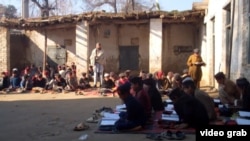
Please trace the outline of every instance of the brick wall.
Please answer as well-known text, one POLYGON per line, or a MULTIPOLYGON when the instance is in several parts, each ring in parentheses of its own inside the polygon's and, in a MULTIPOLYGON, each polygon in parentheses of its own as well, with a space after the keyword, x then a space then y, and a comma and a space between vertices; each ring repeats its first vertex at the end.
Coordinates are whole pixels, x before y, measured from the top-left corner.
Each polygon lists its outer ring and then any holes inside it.
POLYGON ((4 71, 8 71, 10 68, 9 57, 10 59, 9 48, 9 33, 8 29, 4 28, 5 27, 0 27, 0 72, 4 71))

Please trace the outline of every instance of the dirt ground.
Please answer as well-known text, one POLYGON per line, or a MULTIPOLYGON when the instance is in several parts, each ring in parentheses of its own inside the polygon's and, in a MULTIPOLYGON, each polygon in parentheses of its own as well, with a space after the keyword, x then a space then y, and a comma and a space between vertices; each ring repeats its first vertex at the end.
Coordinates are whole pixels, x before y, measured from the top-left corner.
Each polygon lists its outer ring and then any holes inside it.
MULTIPOLYGON (((105 106, 114 108, 117 105, 122 103, 118 97, 104 97, 97 95, 86 96, 80 95, 75 95, 74 93, 60 94, 32 94, 0 94, 0 110, 1 114, 0 119, 0 141, 77 141, 81 135, 87 134, 88 136, 87 140, 92 141, 104 141, 117 140, 121 141, 134 140, 138 141, 151 140, 147 139, 145 134, 98 134, 93 132, 97 129, 97 124, 93 123, 87 123, 90 125, 90 129, 83 131, 75 131, 71 130, 75 127, 75 125, 85 120, 90 117, 95 110, 105 106)), ((195 141, 195 135, 187 135, 185 141, 195 141)))

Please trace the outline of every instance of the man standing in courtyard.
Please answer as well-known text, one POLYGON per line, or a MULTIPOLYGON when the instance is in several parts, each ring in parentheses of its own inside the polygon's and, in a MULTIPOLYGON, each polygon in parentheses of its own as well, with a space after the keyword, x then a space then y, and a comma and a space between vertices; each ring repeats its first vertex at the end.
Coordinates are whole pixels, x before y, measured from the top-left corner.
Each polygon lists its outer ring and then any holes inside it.
POLYGON ((104 57, 104 52, 101 46, 101 43, 96 43, 96 48, 92 50, 90 57, 90 62, 93 67, 94 73, 94 87, 96 87, 97 81, 99 77, 100 82, 100 86, 101 86, 103 82, 103 78, 104 66, 106 62, 105 55, 104 57))
POLYGON ((206 65, 204 64, 206 63, 204 63, 202 58, 199 53, 200 53, 200 50, 197 48, 193 50, 193 54, 189 56, 187 63, 187 65, 189 68, 189 74, 192 78, 197 88, 200 88, 200 83, 202 76, 202 71, 201 67, 206 65))

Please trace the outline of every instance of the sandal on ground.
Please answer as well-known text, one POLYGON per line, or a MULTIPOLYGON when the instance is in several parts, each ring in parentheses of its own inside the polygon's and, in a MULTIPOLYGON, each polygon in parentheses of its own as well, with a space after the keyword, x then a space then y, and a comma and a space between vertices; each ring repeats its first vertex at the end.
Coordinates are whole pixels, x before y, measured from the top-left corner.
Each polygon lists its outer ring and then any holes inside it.
POLYGON ((86 95, 81 91, 77 91, 79 92, 75 92, 76 95, 86 95))
POLYGON ((159 134, 153 133, 149 133, 151 134, 147 134, 146 137, 147 138, 154 140, 160 141, 163 140, 162 136, 159 134))
POLYGON ((185 139, 186 136, 184 135, 186 134, 180 131, 178 131, 177 130, 175 139, 177 140, 181 140, 185 139))
POLYGON ((77 93, 80 95, 86 95, 82 92, 77 93))
POLYGON ((80 123, 76 126, 75 127, 73 130, 76 131, 81 131, 89 129, 89 125, 87 125, 82 122, 80 123))
POLYGON ((176 139, 173 134, 169 129, 167 132, 164 132, 160 134, 165 138, 169 140, 172 140, 176 139))
POLYGON ((93 115, 93 116, 87 119, 86 122, 91 123, 98 123, 98 121, 99 121, 97 116, 95 115, 93 115))
POLYGON ((95 110, 95 113, 108 112, 113 113, 113 109, 109 107, 102 107, 102 108, 95 110))

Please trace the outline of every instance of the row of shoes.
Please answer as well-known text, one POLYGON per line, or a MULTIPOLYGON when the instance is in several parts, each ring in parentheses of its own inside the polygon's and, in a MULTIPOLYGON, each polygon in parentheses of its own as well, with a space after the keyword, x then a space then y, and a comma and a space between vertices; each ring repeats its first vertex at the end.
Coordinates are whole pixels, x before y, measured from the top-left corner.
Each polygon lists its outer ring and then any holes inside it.
MULTIPOLYGON (((86 122, 91 123, 98 123, 100 118, 103 117, 105 112, 108 112, 113 113, 113 109, 109 107, 103 107, 94 111, 93 116, 92 116, 86 120, 86 122)), ((83 122, 82 122, 78 124, 74 127, 73 131, 74 130, 75 131, 81 131, 86 130, 90 128, 90 126, 83 122)))

